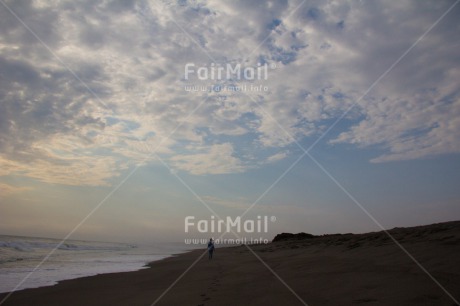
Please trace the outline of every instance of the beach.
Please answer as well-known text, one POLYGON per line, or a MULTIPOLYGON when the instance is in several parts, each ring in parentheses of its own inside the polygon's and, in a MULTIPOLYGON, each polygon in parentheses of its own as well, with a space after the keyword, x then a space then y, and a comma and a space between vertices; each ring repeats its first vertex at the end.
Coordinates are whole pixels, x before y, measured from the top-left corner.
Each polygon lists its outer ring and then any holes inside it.
MULTIPOLYGON (((310 237, 292 236, 267 244, 221 248, 217 247, 212 260, 208 259, 205 249, 196 250, 150 263, 149 268, 133 272, 113 273, 62 281, 53 286, 18 291, 10 295, 2 305, 153 305, 246 305, 455 305, 460 297, 460 221, 409 228, 397 228, 387 231, 391 236, 383 232, 360 234, 341 234, 310 237), (398 240, 399 247, 391 238, 398 240)), ((0 295, 1 301, 6 297, 6 293, 0 295)))

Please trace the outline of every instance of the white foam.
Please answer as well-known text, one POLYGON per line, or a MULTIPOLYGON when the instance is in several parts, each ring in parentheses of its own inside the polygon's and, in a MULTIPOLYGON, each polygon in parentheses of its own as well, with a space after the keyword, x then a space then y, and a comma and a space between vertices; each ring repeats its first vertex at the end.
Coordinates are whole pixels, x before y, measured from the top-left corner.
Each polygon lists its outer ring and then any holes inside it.
MULTIPOLYGON (((161 245, 153 247, 149 246, 135 246, 126 244, 77 241, 68 241, 63 244, 21 285, 17 290, 53 285, 62 280, 107 273, 133 271, 145 268, 146 263, 164 258, 173 254, 178 253, 184 248, 161 245)), ((0 292, 8 292, 13 290, 42 260, 53 249, 60 244, 58 240, 53 239, 0 236, 0 292)))

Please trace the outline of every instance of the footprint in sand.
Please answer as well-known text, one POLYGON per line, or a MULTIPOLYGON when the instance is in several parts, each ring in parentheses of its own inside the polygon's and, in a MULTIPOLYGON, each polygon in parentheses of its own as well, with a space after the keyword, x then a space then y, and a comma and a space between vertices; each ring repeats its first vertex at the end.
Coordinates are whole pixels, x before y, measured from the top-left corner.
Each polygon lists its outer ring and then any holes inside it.
MULTIPOLYGON (((213 277, 209 286, 207 289, 207 290, 211 292, 215 292, 218 291, 218 287, 221 286, 220 283, 220 276, 221 278, 223 268, 221 267, 219 267, 219 271, 218 275, 213 277)), ((203 302, 209 301, 211 298, 206 296, 208 295, 205 293, 202 294, 200 296, 203 298, 202 301, 203 302)), ((205 304, 201 304, 197 306, 204 305, 205 304)))

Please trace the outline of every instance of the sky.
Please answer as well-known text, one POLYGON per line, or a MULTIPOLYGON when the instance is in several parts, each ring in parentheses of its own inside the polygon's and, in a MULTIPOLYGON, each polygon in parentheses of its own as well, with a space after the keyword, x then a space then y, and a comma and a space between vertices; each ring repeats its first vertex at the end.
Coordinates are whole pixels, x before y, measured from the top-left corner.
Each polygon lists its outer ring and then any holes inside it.
POLYGON ((455 1, 149 1, 0 1, 0 234, 150 243, 220 235, 213 233, 185 232, 184 219, 191 215, 197 220, 243 216, 243 220, 256 220, 258 216, 269 216, 268 231, 251 235, 271 239, 280 232, 306 232, 316 234, 377 231, 383 228, 421 225, 460 219, 460 5, 455 1), (247 70, 248 75, 232 73, 211 77, 211 68, 247 70), (263 72, 252 78, 251 71, 263 72))

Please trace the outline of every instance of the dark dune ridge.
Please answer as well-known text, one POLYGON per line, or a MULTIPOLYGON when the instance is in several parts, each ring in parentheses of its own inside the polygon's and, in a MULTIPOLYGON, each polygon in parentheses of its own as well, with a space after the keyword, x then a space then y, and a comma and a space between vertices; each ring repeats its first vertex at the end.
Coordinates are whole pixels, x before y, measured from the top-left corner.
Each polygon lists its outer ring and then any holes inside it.
POLYGON ((321 244, 332 245, 346 245, 350 248, 357 247, 361 245, 370 245, 379 246, 388 243, 394 243, 392 236, 398 243, 411 242, 419 242, 428 240, 442 242, 442 244, 460 244, 460 238, 456 234, 460 227, 460 221, 453 221, 442 223, 405 228, 394 228, 389 230, 383 231, 360 234, 354 234, 350 233, 344 234, 337 234, 315 235, 304 233, 293 234, 291 233, 282 233, 275 236, 272 242, 291 241, 296 241, 306 243, 309 245, 321 244))
MULTIPOLYGON (((3 305, 152 305, 156 300, 158 305, 303 305, 302 301, 309 305, 456 305, 460 297, 460 221, 456 221, 409 228, 395 228, 387 231, 399 242, 399 247, 384 231, 362 234, 339 234, 315 236, 308 234, 280 234, 269 244, 216 249, 213 260, 208 260, 204 250, 197 250, 149 264, 149 269, 132 272, 107 274, 60 282, 54 286, 19 291, 12 294, 3 305), (168 292, 164 292, 174 283, 168 292)), ((0 301, 7 295, 1 294, 0 301)))

